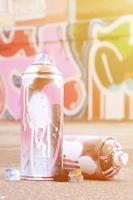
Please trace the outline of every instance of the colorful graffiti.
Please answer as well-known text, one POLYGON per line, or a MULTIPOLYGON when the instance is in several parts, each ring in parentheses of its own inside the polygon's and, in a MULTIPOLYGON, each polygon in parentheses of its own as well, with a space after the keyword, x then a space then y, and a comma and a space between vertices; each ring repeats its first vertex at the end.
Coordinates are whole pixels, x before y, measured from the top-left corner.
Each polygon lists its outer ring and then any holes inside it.
MULTIPOLYGON (((1 18, 0 24, 0 113, 0 119, 20 119, 20 92, 21 80, 20 75, 32 62, 36 54, 43 52, 47 53, 51 59, 63 74, 64 78, 64 115, 67 120, 132 120, 133 116, 133 60, 132 56, 133 52, 133 15, 124 15, 120 16, 118 11, 118 17, 110 18, 107 13, 107 9, 101 8, 101 12, 95 14, 96 5, 100 6, 99 1, 95 1, 95 7, 91 6, 92 16, 90 20, 90 12, 87 11, 81 0, 69 1, 69 6, 67 0, 58 0, 62 6, 61 10, 59 5, 57 10, 52 7, 52 0, 44 1, 34 1, 34 5, 29 0, 29 7, 23 12, 25 1, 9 1, 5 4, 0 1, 1 8, 0 14, 6 12, 6 17, 1 18), (32 10, 29 16, 24 13, 28 12, 32 10), (16 9, 16 14, 13 14, 13 9, 16 9), (21 8, 18 14, 17 7, 21 8), (103 19, 104 14, 108 16, 103 19), (35 5, 39 2, 37 8, 35 5), (94 16, 99 17, 96 20, 94 16), (40 11, 40 15, 36 14, 40 11), (69 15, 68 20, 66 15, 69 15), (11 20, 8 19, 10 15, 11 20), (13 23, 12 27, 9 26, 13 23)), ((112 10, 112 16, 116 12, 112 10)), ((86 0, 87 6, 90 1, 86 0)), ((127 14, 128 10, 124 13, 127 14)))
POLYGON ((97 23, 97 22, 93 24, 93 29, 92 34, 93 40, 90 49, 88 65, 89 67, 88 76, 88 83, 89 87, 88 91, 90 95, 89 96, 90 108, 88 111, 89 119, 93 119, 93 93, 95 93, 93 84, 95 83, 97 89, 100 93, 99 102, 98 100, 99 108, 99 117, 102 119, 132 119, 132 101, 131 101, 133 94, 133 58, 132 60, 133 48, 133 16, 123 16, 112 22, 108 23, 97 23), (129 111, 125 110, 128 97, 129 99, 128 106, 129 106, 128 110, 129 111), (117 111, 113 112, 115 107, 117 107, 117 111))
POLYGON ((67 32, 68 40, 71 52, 80 69, 88 73, 82 76, 87 79, 88 97, 88 120, 114 120, 133 119, 132 99, 133 93, 133 64, 132 66, 133 60, 132 61, 133 47, 132 37, 133 25, 133 15, 127 15, 112 20, 108 20, 94 19, 90 21, 78 22, 71 25, 69 24, 67 28, 67 32), (117 110, 113 109, 117 106, 117 110))
POLYGON ((5 117, 5 112, 11 115, 15 119, 20 119, 20 75, 25 69, 25 68, 31 64, 33 60, 35 55, 40 52, 45 52, 49 54, 49 56, 59 68, 64 76, 64 91, 65 97, 70 96, 69 98, 65 98, 64 109, 64 113, 66 117, 70 118, 76 116, 80 116, 82 112, 86 98, 86 92, 82 78, 82 75, 75 61, 70 53, 68 49, 68 43, 66 42, 65 35, 66 26, 62 25, 42 26, 38 29, 39 28, 28 28, 26 27, 8 30, 8 32, 4 31, 0 32, 1 37, 0 38, 0 66, 1 64, 0 72, 1 76, 4 81, 1 87, 1 93, 5 96, 3 92, 2 86, 4 86, 6 95, 6 99, 1 99, 1 118, 5 117), (72 95, 69 95, 70 91, 72 95), (3 104, 4 106, 4 112, 3 109, 3 104))
POLYGON ((23 52, 27 57, 35 55, 36 51, 35 47, 36 43, 34 38, 35 38, 34 34, 34 30, 31 29, 27 30, 18 30, 14 29, 16 30, 10 30, 0 31, 0 36, 1 34, 0 41, 0 55, 4 57, 10 57, 21 53, 19 52, 20 50, 22 54, 23 52))

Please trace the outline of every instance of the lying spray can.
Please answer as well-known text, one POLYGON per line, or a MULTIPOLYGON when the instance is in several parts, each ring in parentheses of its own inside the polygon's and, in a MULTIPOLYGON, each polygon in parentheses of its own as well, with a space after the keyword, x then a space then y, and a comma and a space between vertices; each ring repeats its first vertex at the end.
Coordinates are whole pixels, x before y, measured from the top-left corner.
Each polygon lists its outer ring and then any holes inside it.
POLYGON ((80 167, 85 179, 97 179, 110 180, 114 179, 119 172, 122 166, 127 164, 128 160, 128 154, 123 152, 121 149, 121 145, 120 144, 116 139, 111 137, 97 136, 65 136, 64 139, 63 143, 64 163, 64 168, 70 170, 74 169, 74 165, 70 161, 68 162, 64 161, 70 159, 68 160, 78 161, 79 167, 80 167))
POLYGON ((62 140, 63 118, 63 81, 61 73, 57 69, 49 60, 46 54, 39 54, 36 58, 32 65, 22 74, 22 85, 21 89, 22 103, 22 113, 21 122, 22 126, 21 147, 21 179, 34 179, 38 180, 42 179, 51 180, 54 178, 53 177, 62 166, 62 140))

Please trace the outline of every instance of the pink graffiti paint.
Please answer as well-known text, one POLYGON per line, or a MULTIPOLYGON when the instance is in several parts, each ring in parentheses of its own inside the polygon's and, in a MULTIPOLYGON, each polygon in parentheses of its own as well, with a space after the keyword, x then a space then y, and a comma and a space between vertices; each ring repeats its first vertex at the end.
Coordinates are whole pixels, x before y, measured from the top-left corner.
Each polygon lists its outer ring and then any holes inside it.
POLYGON ((27 68, 25 67, 29 65, 32 63, 33 59, 33 57, 28 58, 26 57, 16 56, 18 57, 14 57, 6 58, 7 59, 1 58, 0 61, 0 66, 2 66, 0 69, 0 75, 1 73, 4 81, 3 83, 5 88, 6 95, 5 93, 5 106, 14 118, 15 119, 17 120, 20 119, 20 89, 16 88, 16 87, 13 83, 12 79, 12 75, 14 74, 20 77, 21 73, 27 68))
POLYGON ((48 52, 48 53, 53 61, 59 66, 59 70, 63 73, 64 81, 64 85, 65 101, 64 108, 65 106, 64 112, 66 116, 75 116, 79 114, 83 109, 86 99, 86 91, 85 84, 82 79, 81 74, 81 72, 70 51, 67 39, 65 33, 66 26, 62 25, 54 25, 46 27, 41 27, 39 31, 40 49, 40 51, 44 52, 48 52), (68 94, 70 94, 69 98, 68 94), (70 93, 71 90, 71 95, 70 93))
POLYGON ((1 114, 3 110, 5 105, 5 92, 4 83, 1 76, 0 77, 0 112, 1 114))
POLYGON ((65 26, 53 25, 55 26, 47 26, 49 27, 44 26, 39 29, 40 50, 42 52, 48 52, 51 59, 56 63, 59 68, 60 71, 62 72, 65 79, 69 77, 78 76, 80 75, 80 72, 71 54, 70 53, 69 48, 67 44, 65 33, 65 26))

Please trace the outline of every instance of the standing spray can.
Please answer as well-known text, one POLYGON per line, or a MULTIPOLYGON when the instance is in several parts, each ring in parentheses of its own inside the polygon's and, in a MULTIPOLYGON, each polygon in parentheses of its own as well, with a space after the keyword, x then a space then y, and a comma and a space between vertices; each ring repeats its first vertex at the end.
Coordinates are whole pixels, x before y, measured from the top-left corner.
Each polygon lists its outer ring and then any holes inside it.
POLYGON ((71 136, 67 135, 66 137, 65 135, 63 142, 64 163, 64 168, 69 170, 73 169, 75 165, 70 162, 70 160, 75 161, 78 161, 77 162, 79 166, 80 167, 85 179, 97 179, 110 180, 115 179, 116 175, 119 174, 120 170, 122 166, 127 164, 128 160, 128 154, 122 151, 122 149, 120 143, 114 138, 106 136, 71 136), (66 160, 69 160, 69 162, 66 162, 66 160))
POLYGON ((21 123, 22 127, 21 142, 21 179, 42 180, 40 179, 48 180, 52 180, 54 176, 62 166, 62 142, 63 120, 63 79, 61 74, 58 70, 49 60, 47 54, 39 54, 36 58, 32 65, 28 67, 26 71, 22 75, 22 85, 21 89, 22 107, 22 112, 21 123))

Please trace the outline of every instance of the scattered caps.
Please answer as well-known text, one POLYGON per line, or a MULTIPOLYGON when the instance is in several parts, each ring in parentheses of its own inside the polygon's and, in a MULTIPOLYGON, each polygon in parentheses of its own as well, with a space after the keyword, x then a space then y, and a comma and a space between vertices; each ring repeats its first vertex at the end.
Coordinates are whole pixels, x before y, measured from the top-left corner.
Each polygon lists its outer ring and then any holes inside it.
POLYGON ((80 169, 76 170, 72 170, 72 171, 65 169, 61 169, 58 173, 58 174, 54 176, 54 181, 59 182, 82 182, 83 180, 83 176, 80 169))
POLYGON ((68 181, 71 182, 82 182, 84 179, 82 173, 80 169, 72 171, 69 171, 68 177, 68 181))
POLYGON ((5 171, 5 180, 8 181, 15 181, 20 180, 20 171, 12 168, 7 168, 5 171))

